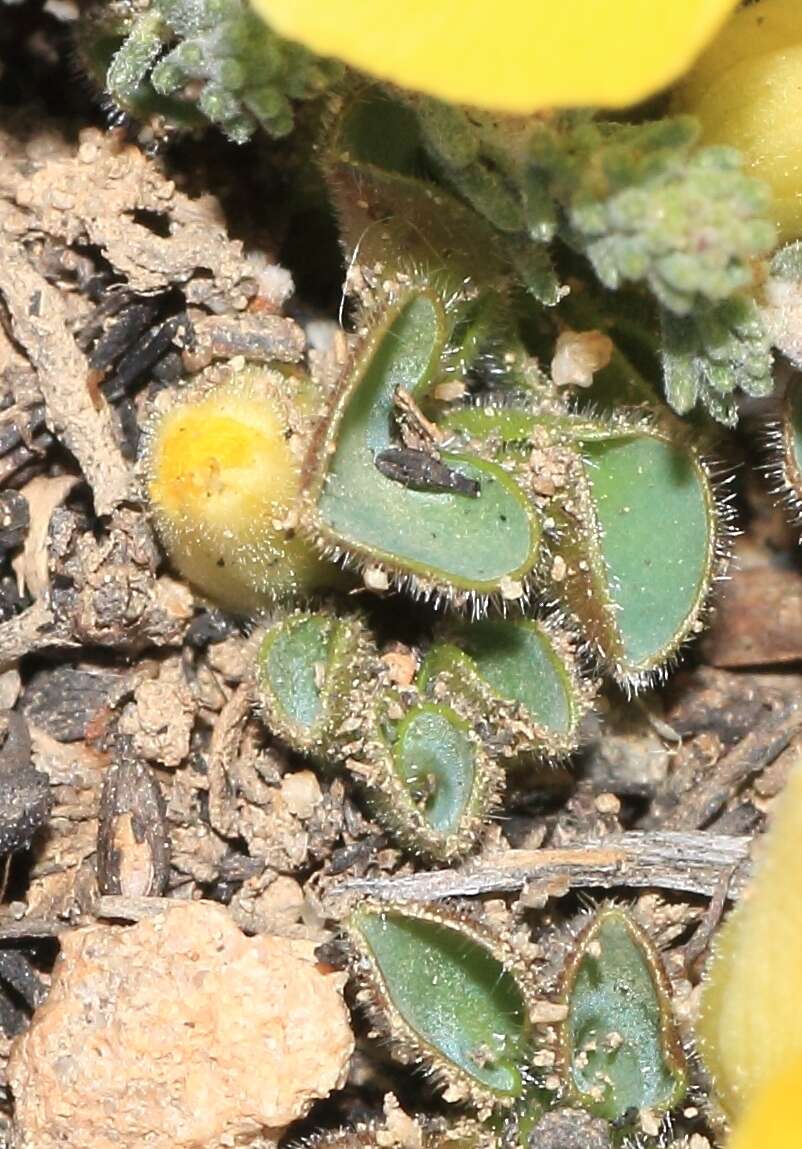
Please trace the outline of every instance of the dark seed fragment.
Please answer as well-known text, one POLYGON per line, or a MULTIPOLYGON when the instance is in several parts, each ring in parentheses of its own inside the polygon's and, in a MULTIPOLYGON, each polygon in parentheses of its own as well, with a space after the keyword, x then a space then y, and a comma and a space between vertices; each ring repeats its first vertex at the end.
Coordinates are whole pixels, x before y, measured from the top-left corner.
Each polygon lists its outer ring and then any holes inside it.
POLYGON ((146 765, 130 756, 127 745, 107 771, 101 791, 98 837, 97 867, 98 885, 101 894, 122 895, 131 897, 158 896, 164 892, 169 874, 170 847, 164 800, 158 783, 146 765))

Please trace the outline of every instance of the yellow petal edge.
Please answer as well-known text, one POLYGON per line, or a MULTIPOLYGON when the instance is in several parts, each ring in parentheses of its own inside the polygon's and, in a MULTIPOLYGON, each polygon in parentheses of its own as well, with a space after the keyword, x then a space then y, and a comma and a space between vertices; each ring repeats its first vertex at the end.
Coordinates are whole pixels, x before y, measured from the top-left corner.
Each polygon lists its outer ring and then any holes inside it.
POLYGON ((734 0, 561 0, 363 0, 252 0, 255 7, 282 36, 301 42, 320 55, 336 57, 376 77, 453 102, 515 113, 570 106, 625 107, 650 95, 681 77, 737 4, 734 0))
POLYGON ((798 1149, 802 1138, 802 1116, 800 1112, 800 1087, 802 1083, 802 1058, 794 1062, 757 1095, 756 1100, 749 1108, 743 1122, 739 1124, 727 1145, 727 1149, 798 1149))
POLYGON ((756 873, 749 891, 718 934, 704 987, 697 1034, 701 1055, 712 1079, 715 1095, 729 1117, 735 1119, 736 1131, 728 1149, 794 1149, 802 1143, 802 1135, 771 1141, 767 1130, 788 1128, 789 1106, 796 1106, 796 1126, 802 1127, 802 872, 799 867, 802 844, 802 761, 798 762, 776 804, 773 821, 761 847, 756 873), (759 1140, 754 1132, 776 1102, 777 1112, 759 1140))

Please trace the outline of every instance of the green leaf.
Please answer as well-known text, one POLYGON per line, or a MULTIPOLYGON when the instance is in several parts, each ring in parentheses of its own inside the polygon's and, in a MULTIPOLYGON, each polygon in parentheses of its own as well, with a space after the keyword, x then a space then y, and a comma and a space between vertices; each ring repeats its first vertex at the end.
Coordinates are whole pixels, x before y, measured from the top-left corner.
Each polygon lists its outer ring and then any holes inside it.
POLYGON ((381 274, 407 272, 413 266, 439 272, 446 267, 454 278, 499 285, 507 274, 507 265, 495 246, 492 230, 443 188, 422 177, 423 154, 418 121, 413 111, 375 88, 361 86, 348 93, 327 132, 322 155, 322 169, 337 214, 341 240, 347 260, 357 260, 362 267, 381 269, 381 274))
POLYGON ((471 124, 463 111, 424 97, 411 97, 418 112, 393 100, 377 88, 360 86, 347 94, 323 141, 322 168, 337 212, 346 258, 382 273, 425 269, 437 275, 445 268, 459 282, 467 280, 484 290, 507 290, 516 279, 543 304, 554 305, 561 295, 547 248, 518 233, 528 222, 517 196, 489 166, 472 162, 478 147, 471 124), (441 181, 430 179, 433 158, 441 181), (435 137, 440 143, 436 154, 430 146, 435 137))
POLYGON ((431 1065, 443 1081, 458 1087, 475 1099, 489 1098, 504 1103, 523 1093, 522 1069, 528 1054, 529 1021, 525 994, 511 968, 510 955, 475 926, 430 910, 368 905, 353 912, 348 927, 360 958, 360 969, 373 1009, 402 1053, 431 1065))
POLYGON ((475 215, 448 192, 427 181, 368 165, 338 161, 329 163, 325 170, 326 180, 337 216, 342 244, 348 260, 353 259, 368 269, 381 269, 381 273, 409 272, 410 268, 428 268, 436 273, 446 267, 450 275, 495 289, 504 287, 510 278, 510 268, 490 229, 475 215))
POLYGON ((590 691, 579 677, 573 652, 565 637, 552 632, 537 620, 488 620, 447 627, 443 636, 451 642, 436 642, 426 656, 416 681, 419 688, 435 697, 457 697, 465 693, 492 726, 492 734, 487 741, 493 753, 514 761, 534 755, 553 757, 570 752, 576 745, 578 724, 588 708, 590 691))
POLYGON ((560 546, 567 559, 568 577, 559 586, 589 635, 621 682, 634 687, 648 680, 651 673, 662 668, 684 642, 701 628, 701 614, 718 565, 717 511, 711 482, 698 456, 689 448, 676 444, 656 432, 633 433, 622 430, 603 439, 583 440, 580 447, 584 481, 577 490, 578 517, 564 520, 567 544, 560 546))
POLYGON ((389 96, 378 87, 359 85, 345 96, 330 128, 323 161, 324 167, 337 162, 345 162, 357 168, 378 169, 385 173, 409 176, 415 175, 421 170, 422 146, 418 121, 413 111, 389 96))
POLYGON ((575 724, 577 710, 572 672, 558 652, 552 636, 535 620, 507 621, 488 620, 459 628, 460 643, 497 695, 505 701, 518 702, 531 714, 535 721, 559 734, 567 734, 575 724))
POLYGON ((265 725, 291 747, 328 765, 345 763, 354 773, 375 816, 402 847, 440 862, 464 854, 474 845, 498 793, 502 778, 474 731, 472 722, 449 706, 419 701, 416 691, 406 695, 387 684, 375 645, 358 618, 342 618, 322 611, 314 614, 297 612, 267 628, 257 659, 257 696, 265 725))
POLYGON ((403 845, 415 852, 443 862, 466 853, 474 844, 498 792, 502 776, 489 759, 470 722, 449 706, 430 703, 415 705, 398 720, 388 717, 399 706, 393 693, 378 698, 374 737, 366 744, 370 767, 363 772, 369 800, 377 816, 403 845))
POLYGON ((457 832, 470 803, 476 780, 476 747, 471 743, 468 723, 461 720, 453 710, 435 705, 425 705, 412 710, 400 724, 393 753, 396 772, 429 827, 437 833, 448 836, 457 832))
POLYGON ((564 999, 569 1011, 560 1036, 562 1069, 570 1100, 613 1122, 645 1109, 660 1114, 679 1104, 687 1091, 686 1068, 681 1042, 671 1010, 670 988, 652 943, 624 910, 614 908, 601 911, 581 937, 565 976, 564 999))
POLYGON ((496 437, 502 445, 525 444, 530 438, 534 428, 538 423, 538 419, 530 409, 514 406, 479 405, 454 408, 444 414, 440 421, 442 428, 480 441, 496 437))
POLYGON ((257 660, 257 690, 262 716, 268 728, 298 752, 318 755, 331 754, 335 751, 338 729, 346 716, 351 694, 370 673, 372 649, 360 623, 355 619, 345 619, 323 612, 313 614, 300 612, 292 614, 269 627, 262 641, 257 660))
POLYGON ((376 455, 394 445, 392 421, 397 388, 421 400, 447 354, 448 317, 440 300, 430 289, 404 293, 370 330, 361 353, 345 375, 306 466, 308 500, 312 505, 318 541, 323 550, 344 554, 364 564, 379 565, 402 577, 411 577, 421 589, 453 589, 486 593, 497 591, 505 579, 521 579, 535 563, 539 531, 526 499, 512 477, 500 466, 473 455, 443 452, 440 459, 450 470, 479 485, 477 496, 459 491, 432 491, 403 485, 376 469, 376 455))
POLYGON ((467 439, 473 447, 496 444, 503 457, 518 461, 520 485, 524 486, 532 446, 562 477, 560 486, 539 501, 542 520, 556 523, 549 542, 563 566, 560 573, 553 563, 541 566, 554 594, 574 612, 584 633, 622 684, 633 688, 645 684, 673 658, 682 644, 700 630, 704 607, 714 579, 723 564, 724 534, 710 476, 703 462, 688 440, 674 442, 668 433, 649 427, 643 420, 619 413, 613 422, 581 415, 537 414, 528 408, 491 407, 459 409, 446 414, 442 424, 467 439))

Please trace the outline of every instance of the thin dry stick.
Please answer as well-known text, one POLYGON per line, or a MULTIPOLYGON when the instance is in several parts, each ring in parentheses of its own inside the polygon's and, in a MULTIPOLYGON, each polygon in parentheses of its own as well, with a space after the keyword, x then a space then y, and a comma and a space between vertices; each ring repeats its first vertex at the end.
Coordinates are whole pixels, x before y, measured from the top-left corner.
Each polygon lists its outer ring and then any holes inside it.
MULTIPOLYGON (((156 896, 100 895, 93 904, 92 911, 96 918, 138 922, 152 918, 183 904, 180 900, 156 896)), ((219 903, 209 902, 208 904, 219 905, 219 903)))
POLYGON ((239 749, 244 724, 253 706, 249 683, 243 683, 234 691, 221 710, 214 727, 208 754, 209 802, 209 820, 213 828, 223 837, 235 837, 238 831, 236 810, 228 779, 227 763, 233 760, 239 749))
POLYGON ((23 655, 54 646, 76 647, 80 644, 70 636, 64 620, 57 620, 53 612, 43 600, 39 600, 19 614, 0 624, 0 673, 16 664, 23 655))
POLYGON ((732 872, 729 888, 730 897, 738 896, 748 879, 750 838, 702 833, 632 832, 564 849, 512 850, 491 861, 475 863, 462 869, 426 872, 395 878, 350 880, 330 890, 329 896, 362 895, 391 900, 436 900, 514 891, 526 887, 529 892, 549 892, 549 887, 560 882, 570 888, 661 888, 712 897, 727 872, 732 872))
POLYGON ((57 936, 68 931, 73 928, 68 922, 48 919, 23 918, 19 920, 6 920, 0 919, 0 942, 31 938, 43 938, 57 936))
POLYGON ((674 831, 701 829, 710 823, 749 779, 772 763, 802 728, 802 709, 796 701, 784 698, 762 721, 711 769, 708 779, 688 793, 676 810, 672 810, 661 822, 661 829, 674 831))
POLYGON ((712 896, 708 907, 703 919, 684 949, 684 963, 686 971, 693 980, 697 980, 701 973, 701 968, 725 911, 727 901, 730 896, 730 884, 735 871, 731 870, 724 874, 712 896))

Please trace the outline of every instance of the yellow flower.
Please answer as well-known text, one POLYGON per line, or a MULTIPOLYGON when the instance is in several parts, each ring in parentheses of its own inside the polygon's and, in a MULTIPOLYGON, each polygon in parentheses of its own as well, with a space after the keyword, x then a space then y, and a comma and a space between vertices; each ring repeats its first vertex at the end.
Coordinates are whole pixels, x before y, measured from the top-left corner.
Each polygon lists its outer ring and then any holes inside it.
POLYGON ((802 118, 802 2, 798 0, 764 0, 737 11, 679 88, 674 101, 677 110, 691 112, 701 120, 705 142, 739 147, 753 175, 768 183, 775 195, 775 218, 784 241, 802 236, 802 134, 798 128, 802 118))
POLYGON ((514 113, 569 106, 624 107, 646 97, 680 77, 735 6, 736 0, 555 0, 269 0, 252 0, 255 7, 280 34, 302 43, 319 54, 336 57, 374 76, 454 102, 514 113))
POLYGON ((715 1095, 727 1115, 735 1121, 735 1132, 728 1149, 796 1149, 802 1139, 802 1089, 802 876, 798 867, 802 835, 802 761, 791 774, 777 805, 771 827, 762 843, 757 871, 750 889, 718 935, 702 995, 701 1013, 697 1031, 700 1051, 713 1082, 715 1095))

